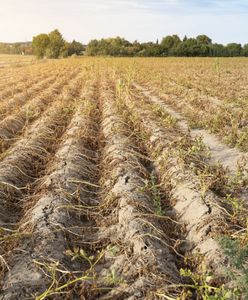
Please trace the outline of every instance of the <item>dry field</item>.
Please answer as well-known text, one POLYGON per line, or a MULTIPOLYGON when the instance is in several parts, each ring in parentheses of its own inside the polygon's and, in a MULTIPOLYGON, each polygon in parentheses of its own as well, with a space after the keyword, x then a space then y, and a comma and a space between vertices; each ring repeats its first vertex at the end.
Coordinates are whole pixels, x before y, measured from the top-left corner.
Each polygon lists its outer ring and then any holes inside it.
MULTIPOLYGON (((246 163, 248 147, 248 59, 152 59, 73 58, 65 60, 51 61, 19 67, 7 66, 0 70, 0 196, 0 300, 29 299, 114 299, 164 299, 168 300, 185 299, 248 299, 248 253, 247 212, 248 176, 246 163)), ((8 63, 0 56, 0 64, 8 63)))
POLYGON ((2 68, 9 67, 18 67, 25 66, 36 63, 38 63, 41 61, 37 61, 34 56, 24 56, 16 55, 0 54, 0 71, 2 68))

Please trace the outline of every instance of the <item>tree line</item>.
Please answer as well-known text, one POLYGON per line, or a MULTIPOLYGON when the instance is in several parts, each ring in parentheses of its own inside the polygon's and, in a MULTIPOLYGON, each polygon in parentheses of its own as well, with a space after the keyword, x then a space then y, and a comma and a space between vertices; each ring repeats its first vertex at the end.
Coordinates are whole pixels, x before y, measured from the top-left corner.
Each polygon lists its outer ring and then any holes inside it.
POLYGON ((47 34, 43 33, 33 37, 32 43, 20 43, 8 44, 0 43, 0 53, 19 54, 33 54, 39 58, 54 58, 65 57, 75 55, 102 56, 126 56, 130 57, 134 56, 147 57, 165 57, 169 56, 196 57, 229 57, 248 56, 248 44, 242 45, 238 43, 232 43, 225 45, 212 42, 211 38, 205 35, 199 35, 195 38, 189 38, 186 36, 181 40, 178 35, 172 35, 164 37, 161 41, 141 43, 137 41, 131 42, 121 37, 109 38, 97 40, 95 39, 90 41, 87 46, 77 41, 67 42, 59 31, 56 29, 47 34))
POLYGON ((195 38, 189 38, 186 36, 181 40, 178 35, 172 35, 164 37, 161 41, 141 43, 137 41, 132 42, 120 37, 96 40, 91 40, 88 45, 84 48, 84 46, 78 42, 74 41, 71 43, 66 42, 58 30, 55 30, 49 34, 41 34, 33 38, 33 48, 34 54, 38 57, 44 57, 44 56, 53 58, 70 56, 74 54, 79 55, 84 54, 90 56, 122 56, 161 57, 173 56, 204 57, 225 57, 248 56, 248 44, 243 46, 237 43, 232 43, 225 45, 212 42, 211 38, 205 35, 199 35, 195 38))
POLYGON ((158 40, 156 43, 152 42, 140 43, 137 40, 132 43, 120 37, 97 40, 91 40, 86 48, 85 54, 92 56, 104 55, 113 56, 135 56, 148 57, 152 56, 159 57, 175 56, 190 57, 225 57, 248 56, 248 44, 243 46, 237 43, 231 43, 225 46, 221 44, 213 43, 209 37, 205 35, 200 35, 195 38, 191 38, 185 37, 181 40, 178 35, 171 35, 163 38, 160 43, 158 40))

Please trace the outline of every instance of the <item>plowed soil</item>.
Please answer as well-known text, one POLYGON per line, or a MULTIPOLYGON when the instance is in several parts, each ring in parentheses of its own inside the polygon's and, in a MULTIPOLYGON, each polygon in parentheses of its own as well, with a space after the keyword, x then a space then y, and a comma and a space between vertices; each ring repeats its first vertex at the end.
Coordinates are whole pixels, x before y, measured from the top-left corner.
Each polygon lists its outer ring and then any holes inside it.
MULTIPOLYGON (((168 74, 164 77, 157 60, 152 61, 139 59, 75 58, 66 60, 51 61, 20 67, 18 72, 12 67, 7 66, 1 70, 0 93, 0 300, 31 299, 168 299, 247 299, 248 295, 242 282, 247 276, 247 254, 244 250, 241 266, 233 263, 233 257, 239 256, 239 249, 246 249, 247 245, 247 150, 245 141, 247 106, 242 107, 245 90, 240 97, 236 89, 231 95, 237 95, 236 113, 243 111, 236 133, 239 139, 242 133, 241 149, 234 141, 231 145, 224 139, 234 128, 227 118, 220 119, 225 130, 218 125, 214 131, 208 125, 212 113, 202 101, 208 101, 218 114, 230 112, 230 104, 222 104, 228 98, 226 86, 223 82, 223 94, 209 78, 210 74, 206 72, 208 85, 191 76, 186 76, 182 69, 189 64, 178 58, 178 80, 168 59, 168 74), (211 99, 207 97, 207 91, 217 88, 211 99), (235 252, 230 252, 234 243, 239 246, 235 252), (198 124, 191 125, 194 113, 198 124), (205 111, 204 122, 200 125, 200 119, 205 111), (193 101, 199 95, 198 107, 193 101)), ((243 68, 241 80, 246 81, 243 68)))

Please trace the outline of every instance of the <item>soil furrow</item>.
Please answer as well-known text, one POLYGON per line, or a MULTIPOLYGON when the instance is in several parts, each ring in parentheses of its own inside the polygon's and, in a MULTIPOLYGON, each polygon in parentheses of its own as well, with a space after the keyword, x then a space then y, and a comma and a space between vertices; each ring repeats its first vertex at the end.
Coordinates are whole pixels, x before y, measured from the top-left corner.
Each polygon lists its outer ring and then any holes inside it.
POLYGON ((9 88, 6 89, 6 87, 1 91, 0 95, 1 103, 4 103, 11 100, 11 98, 15 99, 17 97, 21 97, 26 96, 29 91, 34 89, 35 90, 38 86, 39 88, 40 83, 46 80, 50 73, 49 71, 46 72, 41 74, 28 79, 28 81, 26 78, 26 81, 21 80, 20 83, 20 87, 17 83, 9 88))
POLYGON ((58 79, 53 83, 45 90, 40 94, 36 96, 30 100, 19 110, 15 113, 5 118, 0 124, 0 142, 1 146, 0 149, 0 153, 3 153, 13 144, 24 129, 24 127, 30 126, 43 112, 45 112, 49 104, 53 102, 54 98, 58 98, 68 86, 74 88, 75 83, 78 81, 80 82, 80 78, 76 78, 82 76, 80 74, 75 77, 75 72, 70 75, 62 76, 58 81, 58 79))
POLYGON ((221 73, 218 64, 211 59, 167 58, 121 58, 79 57, 54 60, 46 59, 25 67, 26 58, 18 64, 18 57, 2 56, 0 59, 6 67, 0 70, 0 204, 0 299, 70 300, 161 300, 244 299, 248 295, 247 282, 247 210, 248 177, 246 148, 248 144, 246 95, 248 90, 244 85, 248 78, 245 60, 221 60, 221 73))
MULTIPOLYGON (((86 216, 75 208, 82 206, 96 205, 96 200, 92 202, 92 192, 97 191, 97 171, 92 177, 92 171, 96 168, 97 158, 97 124, 95 118, 97 109, 94 88, 76 99, 80 101, 77 111, 65 133, 53 159, 46 170, 47 175, 43 177, 34 194, 25 206, 30 206, 20 224, 18 231, 22 232, 31 231, 31 238, 25 238, 15 250, 10 262, 10 271, 5 275, 2 297, 1 299, 30 299, 43 293, 49 296, 51 291, 81 273, 90 265, 82 258, 71 260, 71 254, 76 256, 78 251, 76 247, 85 236, 89 241, 90 225, 86 216), (57 281, 51 284, 50 271, 54 268, 55 275, 57 281), (86 233, 84 227, 88 227, 89 230, 86 233)), ((71 298, 69 293, 69 299, 78 299, 72 291, 71 298)))
POLYGON ((9 113, 13 112, 17 107, 20 107, 33 96, 34 96, 40 92, 42 92, 46 86, 53 83, 56 79, 56 75, 52 75, 38 83, 32 88, 31 88, 27 91, 22 92, 12 98, 2 102, 0 108, 0 116, 1 120, 6 117, 9 113))
POLYGON ((69 106, 74 104, 69 91, 64 97, 56 100, 44 116, 38 120, 25 132, 24 137, 17 142, 6 154, 0 164, 0 189, 2 206, 1 207, 1 224, 4 226, 11 223, 15 223, 19 216, 18 212, 20 204, 20 199, 29 191, 31 183, 35 181, 42 170, 46 161, 48 160, 49 156, 56 144, 57 139, 61 136, 70 118, 74 108, 69 106))
POLYGON ((200 180, 190 169, 186 169, 180 162, 180 149, 175 149, 175 144, 178 134, 165 127, 161 127, 157 120, 153 117, 151 111, 143 109, 138 109, 132 98, 126 98, 126 103, 136 120, 137 127, 140 133, 146 132, 145 140, 147 144, 147 150, 153 159, 156 170, 161 182, 167 190, 170 189, 171 204, 177 214, 177 218, 186 224, 187 236, 189 251, 199 252, 204 255, 209 266, 217 266, 223 265, 226 259, 221 250, 215 237, 224 232, 226 226, 225 211, 220 205, 218 197, 212 192, 204 187, 200 180))
MULTIPOLYGON (((14 97, 16 93, 21 92, 30 88, 37 82, 41 81, 46 78, 51 74, 52 64, 45 64, 41 66, 32 66, 29 68, 24 68, 14 72, 11 70, 6 71, 9 78, 4 79, 1 77, 3 81, 2 85, 0 82, 0 99, 5 99, 5 93, 7 97, 14 97)), ((54 68, 55 73, 58 75, 64 72, 67 68, 63 65, 57 65, 57 68, 54 68)))
POLYGON ((228 168, 231 173, 235 173, 237 170, 240 163, 245 160, 248 160, 248 155, 237 150, 239 149, 231 148, 224 144, 219 141, 218 137, 210 133, 206 130, 202 129, 190 129, 189 124, 185 118, 180 114, 164 103, 164 101, 153 95, 148 91, 138 84, 134 84, 135 88, 136 88, 140 91, 154 103, 159 105, 166 111, 178 120, 178 124, 183 132, 189 132, 193 138, 201 136, 203 141, 209 149, 211 153, 211 160, 214 164, 220 162, 223 166, 228 168))
POLYGON ((155 216, 154 209, 154 203, 151 193, 146 190, 146 184, 149 177, 149 172, 143 164, 134 142, 131 137, 131 133, 118 112, 117 104, 112 91, 105 88, 102 101, 102 128, 105 144, 102 155, 102 177, 103 199, 101 205, 101 216, 98 221, 101 233, 101 238, 109 240, 108 250, 105 255, 106 263, 102 267, 99 278, 105 278, 105 285, 107 281, 112 290, 98 298, 101 299, 140 299, 154 299, 159 287, 169 291, 170 284, 180 282, 180 276, 177 268, 175 255, 170 246, 170 241, 155 218, 149 216, 155 216))

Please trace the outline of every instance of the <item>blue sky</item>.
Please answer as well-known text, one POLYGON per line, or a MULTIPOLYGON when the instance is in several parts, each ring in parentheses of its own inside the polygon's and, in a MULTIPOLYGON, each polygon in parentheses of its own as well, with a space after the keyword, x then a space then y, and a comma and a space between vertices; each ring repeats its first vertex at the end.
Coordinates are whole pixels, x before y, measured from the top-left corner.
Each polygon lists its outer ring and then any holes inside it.
POLYGON ((181 38, 185 35, 190 36, 195 36, 199 34, 207 34, 216 42, 226 43, 233 42, 248 43, 248 1, 242 0, 149 0, 92 0, 88 1, 84 0, 0 0, 0 41, 7 41, 5 42, 31 40, 33 35, 43 32, 48 32, 56 28, 58 28, 68 40, 76 39, 86 43, 91 39, 96 38, 115 36, 119 35, 132 41, 136 39, 144 41, 160 39, 165 35, 177 33, 181 38))

